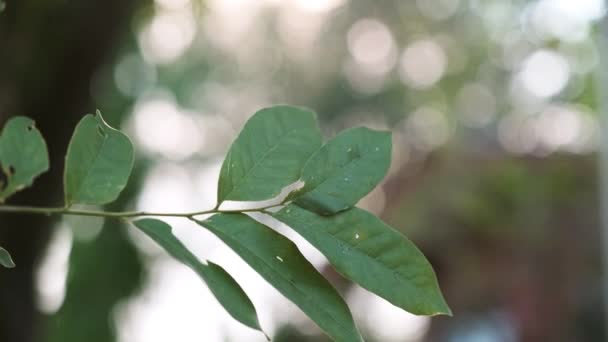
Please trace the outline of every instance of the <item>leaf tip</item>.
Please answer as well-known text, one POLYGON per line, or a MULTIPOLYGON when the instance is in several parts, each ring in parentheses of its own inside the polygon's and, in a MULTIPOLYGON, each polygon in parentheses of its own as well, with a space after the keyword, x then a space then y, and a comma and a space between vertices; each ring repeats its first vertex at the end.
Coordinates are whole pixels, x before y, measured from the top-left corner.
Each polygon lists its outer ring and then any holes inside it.
POLYGON ((453 313, 451 309, 444 299, 442 295, 440 293, 441 299, 436 305, 435 311, 428 316, 443 316, 454 317, 453 313))
POLYGON ((257 316, 255 318, 255 323, 250 326, 252 328, 262 333, 266 339, 267 341, 271 341, 271 338, 261 326, 261 325, 257 316))

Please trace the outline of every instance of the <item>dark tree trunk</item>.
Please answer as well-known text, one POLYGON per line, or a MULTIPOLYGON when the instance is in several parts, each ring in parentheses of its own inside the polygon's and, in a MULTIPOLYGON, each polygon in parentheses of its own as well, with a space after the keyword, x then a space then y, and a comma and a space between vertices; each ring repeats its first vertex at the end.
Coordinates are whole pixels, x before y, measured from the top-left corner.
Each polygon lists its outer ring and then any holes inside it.
MULTIPOLYGON (((81 116, 95 108, 91 98, 91 84, 97 71, 115 55, 118 46, 129 32, 129 24, 139 0, 85 0, 63 1, 8 0, 6 10, 0 14, 0 127, 11 115, 26 115, 35 119, 39 128, 47 140, 51 161, 51 171, 38 179, 33 189, 24 191, 11 199, 11 203, 54 206, 61 205, 62 193, 62 171, 63 157, 73 128, 81 116)), ((10 270, 0 269, 0 342, 28 342, 40 340, 40 318, 35 306, 34 269, 46 245, 53 223, 53 217, 2 215, 0 219, 0 244, 9 250, 17 263, 17 268, 10 270)))

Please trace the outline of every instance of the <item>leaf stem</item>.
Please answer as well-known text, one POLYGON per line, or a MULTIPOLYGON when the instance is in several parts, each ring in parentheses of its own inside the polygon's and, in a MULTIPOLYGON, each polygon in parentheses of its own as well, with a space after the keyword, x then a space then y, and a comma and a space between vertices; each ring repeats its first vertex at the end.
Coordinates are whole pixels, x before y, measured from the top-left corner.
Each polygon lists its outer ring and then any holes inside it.
POLYGON ((50 216, 51 215, 64 215, 87 216, 111 218, 131 218, 147 216, 170 217, 179 217, 192 218, 196 216, 224 212, 258 212, 275 207, 278 205, 252 209, 234 210, 220 210, 217 206, 212 209, 203 211, 180 213, 168 213, 141 211, 134 211, 112 212, 89 210, 82 210, 59 207, 40 207, 22 206, 0 205, 0 212, 23 214, 38 214, 50 216))

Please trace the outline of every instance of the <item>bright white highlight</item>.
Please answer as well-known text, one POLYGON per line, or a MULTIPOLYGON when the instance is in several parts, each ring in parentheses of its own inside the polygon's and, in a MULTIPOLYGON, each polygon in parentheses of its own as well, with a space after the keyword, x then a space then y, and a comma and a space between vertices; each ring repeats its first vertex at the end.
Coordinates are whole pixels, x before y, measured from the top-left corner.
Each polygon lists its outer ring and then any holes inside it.
POLYGON ((425 39, 416 41, 409 45, 405 50, 402 55, 400 63, 400 75, 403 82, 412 87, 418 89, 424 89, 432 86, 442 78, 447 66, 447 57, 441 46, 434 41, 429 39, 425 39))
POLYGON ((501 119, 498 128, 498 138, 506 151, 516 154, 530 154, 545 155, 557 151, 566 151, 574 153, 587 153, 592 151, 596 148, 599 131, 597 120, 584 108, 567 104, 557 104, 546 107, 537 115, 510 114, 501 119))
POLYGON ((349 30, 347 36, 348 47, 349 51, 356 61, 368 69, 379 72, 387 72, 394 62, 395 46, 392 34, 384 23, 374 19, 363 19, 356 22, 349 30))
POLYGON ((533 5, 531 20, 534 29, 542 36, 549 38, 557 38, 566 41, 580 41, 586 38, 589 34, 593 22, 600 19, 606 12, 605 4, 603 0, 541 0, 533 5))
POLYGON ((430 317, 416 316, 394 306, 385 300, 357 286, 352 292, 349 297, 353 313, 356 317, 358 322, 362 322, 366 329, 372 332, 375 337, 378 341, 395 342, 407 341, 410 342, 418 342, 423 341, 424 336, 430 327, 430 317))
POLYGON ((36 272, 36 286, 38 297, 38 306, 41 311, 47 314, 53 314, 60 308, 63 303, 66 292, 66 285, 69 262, 69 257, 72 246, 72 234, 69 228, 60 225, 54 232, 45 254, 36 272))
POLYGON ((528 57, 524 62, 519 76, 525 88, 534 95, 540 97, 549 97, 558 94, 568 83, 570 72, 568 61, 562 55, 550 50, 539 50, 528 57))
POLYGON ((307 11, 317 13, 328 12, 341 6, 347 1, 344 0, 291 0, 297 8, 307 11))
POLYGON ((202 133, 197 124, 194 116, 179 109, 175 103, 169 99, 159 97, 159 98, 142 99, 137 104, 134 110, 135 137, 138 143, 142 145, 148 152, 155 153, 159 153, 166 158, 173 159, 185 159, 192 156, 203 148, 203 142, 202 133))
POLYGON ((189 11, 181 11, 179 12, 162 13, 154 17, 143 29, 139 34, 138 41, 142 52, 146 61, 156 64, 165 64, 173 62, 183 55, 193 42, 196 31, 196 27, 194 19, 189 11))

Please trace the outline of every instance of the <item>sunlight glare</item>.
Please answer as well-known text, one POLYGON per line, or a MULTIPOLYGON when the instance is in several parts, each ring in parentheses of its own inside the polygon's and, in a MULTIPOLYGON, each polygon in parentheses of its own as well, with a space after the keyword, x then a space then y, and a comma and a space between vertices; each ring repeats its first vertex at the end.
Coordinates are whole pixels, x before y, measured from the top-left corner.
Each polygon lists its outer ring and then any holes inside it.
POLYGON ((403 82, 413 88, 418 89, 425 89, 431 87, 441 79, 447 67, 447 57, 441 46, 431 39, 423 39, 414 42, 407 46, 402 55, 400 66, 400 75, 403 82))
POLYGON ((392 69, 396 59, 396 49, 393 37, 388 27, 382 21, 367 18, 357 21, 349 30, 347 36, 348 50, 357 62, 362 65, 365 69, 377 74, 385 73, 392 69))
POLYGON ((347 0, 291 0, 297 8, 307 11, 312 12, 319 13, 328 12, 337 8, 343 5, 347 0))
POLYGON ((35 274, 36 281, 37 299, 38 308, 45 314, 52 314, 59 310, 64 300, 66 292, 66 286, 69 263, 69 258, 73 240, 72 233, 68 227, 61 225, 55 229, 52 235, 46 251, 43 256, 35 274))
POLYGON ((162 13, 153 17, 144 27, 140 32, 138 38, 139 45, 146 61, 155 64, 167 64, 173 62, 183 55, 193 42, 196 32, 196 27, 194 19, 190 11, 180 11, 178 12, 162 13))
POLYGON ((356 285, 349 295, 349 301, 351 304, 353 313, 359 322, 363 322, 367 330, 371 331, 378 341, 395 342, 405 341, 412 342, 421 342, 430 328, 431 322, 431 318, 422 316, 417 316, 409 313, 391 304, 385 300, 369 292, 356 285))
POLYGON ((136 141, 150 153, 160 153, 163 157, 176 160, 187 159, 199 151, 203 148, 203 140, 202 133, 192 115, 178 108, 176 104, 170 99, 159 97, 154 97, 150 98, 145 98, 137 102, 134 111, 134 124, 136 141))
POLYGON ((523 83, 524 87, 533 94, 540 97, 550 97, 557 94, 564 89, 568 82, 570 75, 570 69, 567 60, 560 54, 550 50, 542 49, 530 55, 523 63, 519 76, 523 83))

